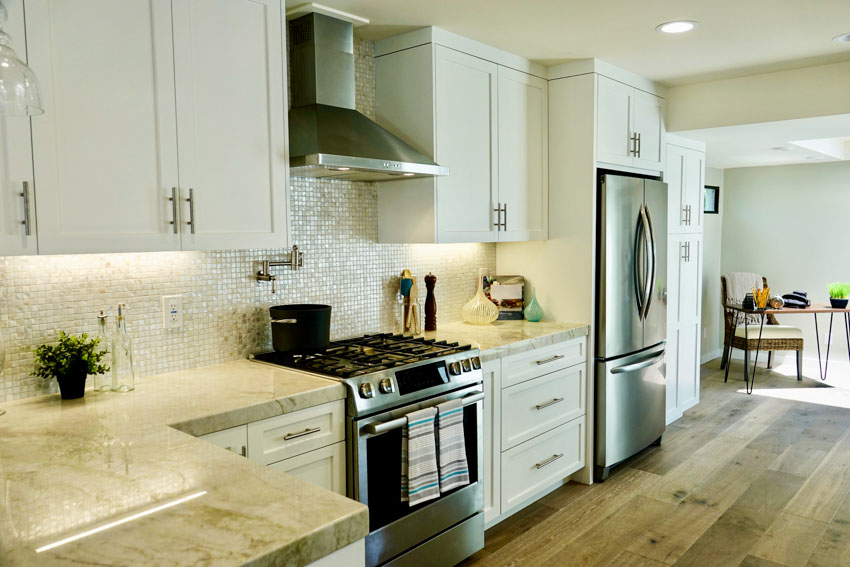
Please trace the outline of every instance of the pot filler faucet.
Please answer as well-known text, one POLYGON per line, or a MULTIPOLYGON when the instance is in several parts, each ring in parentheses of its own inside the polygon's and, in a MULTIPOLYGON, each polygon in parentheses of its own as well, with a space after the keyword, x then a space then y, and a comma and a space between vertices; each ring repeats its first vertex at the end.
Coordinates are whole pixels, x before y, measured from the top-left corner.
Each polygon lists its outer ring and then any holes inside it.
POLYGON ((276 282, 276 276, 270 273, 270 268, 284 266, 288 266, 293 270, 297 270, 303 266, 303 252, 299 251, 297 245, 293 245, 289 259, 282 261, 272 261, 266 260, 262 261, 261 269, 257 272, 256 277, 257 282, 272 282, 272 294, 276 293, 275 280, 276 282))

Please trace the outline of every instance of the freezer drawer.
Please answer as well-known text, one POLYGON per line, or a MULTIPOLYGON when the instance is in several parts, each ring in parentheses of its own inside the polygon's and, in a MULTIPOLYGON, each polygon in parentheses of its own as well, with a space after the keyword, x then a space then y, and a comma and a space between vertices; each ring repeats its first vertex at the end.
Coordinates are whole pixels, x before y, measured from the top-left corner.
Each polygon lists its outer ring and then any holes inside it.
POLYGON ((666 385, 664 373, 665 349, 663 344, 657 348, 609 361, 596 361, 596 436, 594 460, 595 466, 594 473, 597 477, 605 469, 624 460, 645 448, 661 437, 665 429, 666 401, 666 385))

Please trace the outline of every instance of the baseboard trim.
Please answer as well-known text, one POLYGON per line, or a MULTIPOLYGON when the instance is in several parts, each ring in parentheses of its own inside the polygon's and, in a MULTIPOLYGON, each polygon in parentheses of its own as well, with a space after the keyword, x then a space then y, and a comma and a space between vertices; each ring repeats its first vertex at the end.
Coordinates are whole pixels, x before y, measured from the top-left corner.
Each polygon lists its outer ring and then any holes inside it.
POLYGON ((704 364, 708 362, 721 357, 723 352, 723 348, 720 348, 702 355, 700 360, 700 364, 704 364))

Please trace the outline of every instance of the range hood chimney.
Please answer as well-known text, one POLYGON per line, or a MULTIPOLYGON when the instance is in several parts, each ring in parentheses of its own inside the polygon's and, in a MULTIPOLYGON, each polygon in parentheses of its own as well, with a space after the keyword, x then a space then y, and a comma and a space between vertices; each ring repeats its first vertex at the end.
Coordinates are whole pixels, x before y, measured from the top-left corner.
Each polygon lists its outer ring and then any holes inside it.
POLYGON ((380 181, 416 177, 448 175, 449 171, 355 110, 353 27, 352 23, 314 12, 290 21, 289 26, 292 103, 289 113, 290 167, 292 176, 311 177, 327 177, 359 181, 380 181))

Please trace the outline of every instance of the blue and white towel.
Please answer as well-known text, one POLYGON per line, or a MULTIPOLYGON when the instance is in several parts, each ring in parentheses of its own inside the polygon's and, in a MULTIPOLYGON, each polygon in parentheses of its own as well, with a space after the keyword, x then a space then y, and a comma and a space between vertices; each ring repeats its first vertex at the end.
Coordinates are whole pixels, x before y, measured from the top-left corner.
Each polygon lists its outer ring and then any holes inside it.
POLYGON ((430 407, 407 414, 408 425, 402 431, 402 464, 401 501, 409 501, 409 505, 413 506, 440 497, 440 491, 436 453, 435 426, 436 408, 430 407))
POLYGON ((463 421, 464 410, 461 399, 455 399, 437 405, 438 419, 439 473, 439 489, 442 494, 455 488, 469 484, 469 473, 466 457, 463 421))

